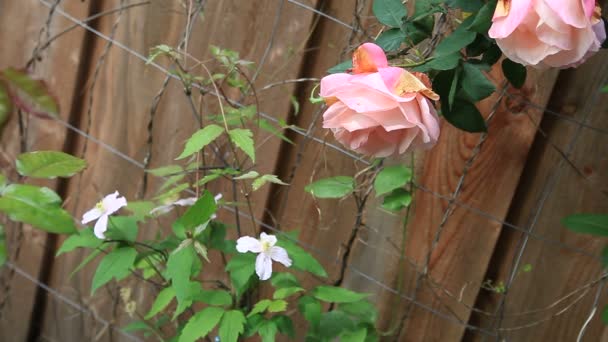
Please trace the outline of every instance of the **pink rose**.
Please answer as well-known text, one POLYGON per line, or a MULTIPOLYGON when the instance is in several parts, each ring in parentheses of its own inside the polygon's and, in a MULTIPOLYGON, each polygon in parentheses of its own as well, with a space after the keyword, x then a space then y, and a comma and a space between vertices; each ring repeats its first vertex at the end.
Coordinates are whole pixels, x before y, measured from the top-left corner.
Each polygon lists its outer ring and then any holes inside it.
POLYGON ((380 47, 370 42, 360 46, 353 55, 353 74, 341 73, 326 76, 321 80, 320 94, 329 106, 323 116, 323 128, 331 128, 337 140, 345 146, 361 154, 376 157, 385 157, 395 154, 401 154, 413 148, 431 148, 437 141, 440 130, 437 114, 429 98, 436 101, 440 97, 430 89, 430 80, 423 74, 415 75, 401 68, 388 66, 387 58, 380 47))
POLYGON ((493 18, 493 23, 489 31, 489 36, 496 39, 497 44, 508 58, 514 61, 525 65, 559 67, 570 67, 579 65, 586 59, 598 51, 606 37, 605 28, 601 18, 601 9, 596 5, 595 0, 499 0, 493 18))

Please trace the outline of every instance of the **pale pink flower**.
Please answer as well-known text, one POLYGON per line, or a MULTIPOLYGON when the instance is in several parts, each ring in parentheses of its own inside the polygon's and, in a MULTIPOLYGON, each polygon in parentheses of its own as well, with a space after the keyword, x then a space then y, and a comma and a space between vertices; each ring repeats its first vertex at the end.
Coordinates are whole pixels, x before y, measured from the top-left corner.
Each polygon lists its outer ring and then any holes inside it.
POLYGON ((545 66, 566 68, 576 66, 598 51, 606 37, 605 27, 601 17, 601 10, 594 0, 499 0, 493 18, 493 23, 489 31, 489 36, 495 39, 498 45, 506 56, 510 59, 521 64, 541 67, 545 66))
POLYGON ((95 207, 85 213, 82 219, 82 224, 86 224, 92 221, 97 220, 94 227, 94 233, 98 239, 105 239, 105 232, 107 229, 108 220, 109 216, 116 212, 121 208, 127 205, 126 197, 118 197, 119 195, 118 190, 114 193, 106 196, 101 201, 97 203, 95 207))
POLYGON ((255 265, 255 271, 261 280, 266 280, 270 278, 272 274, 272 260, 276 261, 287 267, 291 267, 292 261, 284 248, 276 246, 277 238, 273 235, 269 235, 262 232, 259 240, 249 236, 245 236, 238 239, 236 248, 238 252, 243 253, 249 252, 258 253, 255 265))
POLYGON ((340 73, 326 76, 321 80, 320 94, 329 106, 323 116, 323 127, 331 129, 336 139, 346 147, 364 155, 376 157, 385 157, 396 154, 401 154, 415 148, 430 148, 436 143, 440 132, 438 117, 431 100, 438 100, 439 96, 430 89, 430 81, 426 75, 418 73, 411 73, 401 68, 388 66, 387 58, 380 47, 371 43, 364 43, 353 54, 353 73, 340 73))

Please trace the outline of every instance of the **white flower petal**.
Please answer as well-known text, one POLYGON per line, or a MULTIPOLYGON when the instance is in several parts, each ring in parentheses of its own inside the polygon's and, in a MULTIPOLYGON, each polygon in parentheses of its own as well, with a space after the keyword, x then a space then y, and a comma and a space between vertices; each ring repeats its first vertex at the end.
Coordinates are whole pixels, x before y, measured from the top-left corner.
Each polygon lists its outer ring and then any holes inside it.
POLYGON ((178 200, 173 203, 174 205, 185 206, 191 206, 195 204, 198 199, 197 197, 189 197, 191 198, 186 198, 178 200))
POLYGON ((121 208, 127 205, 127 202, 125 197, 118 197, 119 195, 118 191, 115 191, 115 193, 105 196, 103 200, 102 201, 104 210, 107 215, 111 214, 117 211, 121 208))
POLYGON ((217 194, 214 198, 216 203, 221 199, 222 199, 223 195, 221 193, 217 194))
POLYGON ((260 240, 262 243, 267 242, 269 246, 273 246, 276 244, 277 240, 276 236, 267 234, 263 232, 262 232, 260 236, 260 240))
POLYGON ((292 265, 292 261, 289 257, 287 252, 284 248, 275 246, 270 249, 270 250, 269 254, 272 260, 276 261, 282 264, 287 267, 289 267, 292 265))
POLYGON ((86 224, 90 222, 99 218, 103 213, 103 212, 96 207, 88 211, 83 215, 82 222, 80 223, 85 224, 86 224))
POLYGON ((265 253, 260 253, 257 257, 255 266, 256 274, 259 276, 260 280, 266 280, 270 278, 272 274, 272 262, 270 256, 265 253))
POLYGON ((238 252, 243 253, 249 252, 260 253, 262 250, 262 246, 259 240, 249 236, 245 236, 238 239, 236 248, 238 252))
POLYGON ((167 205, 162 205, 157 207, 153 209, 149 212, 152 215, 156 215, 154 214, 161 215, 166 214, 172 210, 174 206, 171 204, 167 205))
POLYGON ((108 219, 108 215, 102 215, 96 223, 94 227, 94 233, 97 238, 101 239, 105 239, 105 232, 107 229, 108 219))

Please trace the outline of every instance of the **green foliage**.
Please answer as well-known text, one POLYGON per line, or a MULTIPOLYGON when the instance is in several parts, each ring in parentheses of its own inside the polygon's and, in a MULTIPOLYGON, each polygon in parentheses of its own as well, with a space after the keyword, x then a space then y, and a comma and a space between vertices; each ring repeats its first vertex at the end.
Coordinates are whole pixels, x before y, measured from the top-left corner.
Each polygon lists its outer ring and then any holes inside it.
POLYGON ((221 342, 236 342, 238 338, 244 331, 246 319, 242 311, 238 310, 231 310, 224 313, 222 320, 219 327, 219 334, 221 342))
POLYGON ((605 324, 603 325, 608 325, 608 305, 605 305, 602 311, 601 316, 602 322, 605 324))
POLYGON ((310 193, 314 196, 318 198, 340 198, 345 196, 353 192, 355 185, 353 177, 343 176, 335 176, 337 177, 332 177, 318 180, 310 184, 305 187, 305 191, 310 193))
POLYGON ((135 249, 128 247, 119 247, 110 252, 103 257, 96 271, 92 281, 92 286, 91 293, 93 294, 97 289, 113 279, 120 280, 128 276, 137 256, 137 252, 135 249))
POLYGON ((354 325, 353 321, 349 318, 347 314, 339 310, 333 310, 335 311, 326 312, 322 314, 319 326, 319 335, 324 339, 331 339, 335 338, 340 335, 341 332, 345 331, 354 330, 354 325))
POLYGON ((353 68, 352 60, 350 59, 349 59, 334 66, 326 71, 330 74, 347 72, 346 71, 353 68))
POLYGON ((158 57, 163 56, 169 57, 172 61, 181 58, 180 53, 170 46, 164 44, 160 44, 150 49, 150 53, 146 62, 146 64, 149 64, 156 60, 158 57))
POLYGON ((182 303, 190 299, 192 295, 190 278, 193 270, 196 256, 194 249, 190 244, 186 246, 176 250, 169 255, 166 267, 166 275, 167 279, 171 280, 171 286, 174 288, 178 303, 182 303))
POLYGON ((88 248, 95 249, 99 247, 103 244, 103 241, 96 237, 92 229, 85 228, 73 234, 67 238, 57 252, 56 256, 72 251, 78 248, 88 248))
POLYGON ((476 37, 476 33, 467 30, 464 22, 450 35, 448 36, 439 43, 435 50, 435 56, 445 56, 459 51, 474 41, 476 37))
POLYGON ((475 16, 471 24, 467 28, 468 30, 482 34, 487 34, 488 31, 492 23, 492 17, 495 10, 497 1, 493 0, 484 4, 479 10, 475 16))
POLYGON ((572 231, 577 233, 588 234, 599 236, 608 236, 608 215, 604 214, 573 214, 562 219, 561 223, 567 228, 572 231))
POLYGON ((255 271, 255 255, 250 253, 239 254, 238 253, 232 257, 226 266, 226 271, 230 272, 230 278, 237 296, 240 297, 244 292, 246 290, 255 271))
POLYGON ((7 259, 6 239, 5 228, 4 230, 4 225, 0 224, 0 267, 3 266, 7 259))
POLYGON ((225 309, 214 307, 208 307, 198 312, 193 316, 189 320, 184 327, 179 337, 179 342, 193 342, 203 337, 207 336, 220 321, 225 313, 225 309))
POLYGON ((175 222, 179 225, 186 230, 191 230, 209 221, 212 215, 217 209, 214 197, 209 191, 205 191, 201 197, 197 200, 193 206, 189 207, 187 211, 175 222))
POLYGON ((167 287, 159 292, 148 313, 146 314, 145 319, 148 320, 155 316, 165 309, 176 296, 174 287, 167 287))
POLYGON ((404 186, 410 182, 412 178, 412 169, 403 165, 386 166, 379 172, 374 181, 374 188, 377 196, 383 195, 392 191, 396 189, 404 186))
POLYGON ((55 99, 50 93, 45 83, 41 81, 32 78, 25 72, 11 68, 7 68, 0 72, 0 78, 4 80, 9 87, 11 96, 17 100, 12 103, 22 110, 28 113, 44 117, 57 117, 59 112, 59 107, 55 99))
POLYGON ((224 290, 204 290, 200 289, 194 296, 193 299, 197 301, 205 303, 209 305, 220 306, 227 306, 232 305, 233 301, 230 293, 224 290))
POLYGON ((13 108, 12 102, 9 96, 8 90, 5 84, 0 79, 0 130, 8 120, 13 108))
POLYGON ((496 89, 493 83, 487 79, 478 66, 470 63, 463 63, 462 78, 462 88, 470 101, 475 102, 479 101, 491 95, 496 89))
POLYGON ((379 22, 390 27, 400 27, 403 19, 407 14, 407 10, 400 0, 374 0, 372 9, 374 14, 379 22))
POLYGON ((108 230, 106 233, 107 238, 117 240, 123 241, 134 242, 137 237, 138 231, 137 218, 130 216, 113 216, 108 219, 108 230))
POLYGON ((186 158, 198 152, 217 138, 224 132, 224 128, 214 124, 210 124, 194 133, 187 141, 183 151, 176 159, 178 160, 186 158))
POLYGON ((508 59, 504 59, 502 63, 502 69, 503 73, 509 82, 516 88, 520 88, 524 85, 527 75, 527 71, 526 67, 518 63, 512 61, 508 59))
POLYGON ((272 183, 282 185, 290 185, 282 181, 275 175, 264 175, 259 177, 252 182, 252 187, 253 191, 257 191, 260 188, 265 184, 269 182, 272 183))
POLYGON ((253 138, 252 139, 253 133, 248 129, 233 129, 228 132, 230 139, 235 145, 246 153, 252 161, 255 164, 255 150, 253 138))
POLYGON ((375 43, 379 46, 386 51, 393 51, 398 49, 407 37, 405 33, 401 29, 397 28, 393 28, 383 32, 376 40, 375 43))
POLYGON ((412 196, 410 192, 402 188, 397 188, 385 197, 383 201, 382 208, 394 212, 400 211, 402 209, 409 206, 412 200, 412 196))
POLYGON ((369 295, 364 293, 359 293, 346 289, 339 287, 321 285, 312 290, 312 295, 316 298, 327 302, 340 303, 349 303, 359 301, 367 297, 369 295))
POLYGON ((8 215, 11 220, 30 224, 36 228, 49 232, 56 233, 65 233, 69 234, 76 231, 72 218, 65 210, 61 208, 61 198, 49 188, 30 185, 12 184, 2 190, 0 198, 0 211, 8 215))
POLYGON ((287 307, 287 302, 281 299, 275 300, 263 299, 254 305, 253 309, 251 311, 248 315, 248 317, 268 311, 269 313, 273 313, 285 311, 287 307))
POLYGON ((298 269, 304 271, 309 272, 320 277, 327 277, 327 273, 320 263, 309 253, 297 245, 293 242, 285 239, 280 239, 282 240, 278 240, 277 245, 283 247, 287 252, 293 263, 292 266, 294 269, 298 269))
POLYGON ((456 91, 459 82, 458 77, 458 73, 454 70, 447 70, 439 73, 433 80, 433 88, 442 97, 441 106, 441 111, 446 120, 451 124, 458 128, 468 132, 481 132, 486 131, 485 121, 474 104, 468 100, 455 97, 456 91), (450 107, 449 98, 454 98, 453 102, 450 107))

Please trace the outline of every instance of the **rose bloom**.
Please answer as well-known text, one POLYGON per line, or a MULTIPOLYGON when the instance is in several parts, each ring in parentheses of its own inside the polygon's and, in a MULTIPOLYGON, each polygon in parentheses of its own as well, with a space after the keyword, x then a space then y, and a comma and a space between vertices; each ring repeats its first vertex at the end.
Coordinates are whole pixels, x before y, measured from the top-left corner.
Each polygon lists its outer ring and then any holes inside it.
POLYGON ((559 67, 571 67, 579 65, 586 59, 599 50, 606 37, 605 27, 601 17, 601 8, 595 4, 595 0, 499 0, 493 18, 493 23, 489 31, 489 36, 496 39, 498 46, 509 59, 525 65, 559 67))
POLYGON ((411 73, 401 68, 388 66, 387 58, 380 47, 371 43, 365 43, 356 50, 353 56, 353 73, 340 73, 326 76, 321 80, 320 94, 325 100, 329 107, 323 115, 323 127, 331 129, 338 141, 348 148, 364 155, 375 157, 384 157, 404 153, 414 148, 431 148, 437 141, 440 130, 437 113, 430 99, 438 100, 439 96, 430 89, 430 81, 426 75, 418 73, 411 73))

